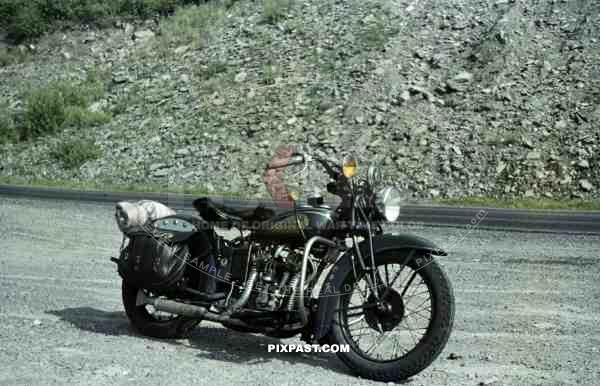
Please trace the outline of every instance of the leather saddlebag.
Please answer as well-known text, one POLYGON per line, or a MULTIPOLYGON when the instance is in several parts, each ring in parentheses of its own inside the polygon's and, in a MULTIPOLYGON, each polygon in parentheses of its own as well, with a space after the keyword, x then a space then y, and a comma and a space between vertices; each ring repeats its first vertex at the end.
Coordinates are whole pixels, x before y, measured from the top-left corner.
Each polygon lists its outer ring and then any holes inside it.
POLYGON ((173 288, 183 276, 186 266, 186 260, 189 256, 187 243, 171 242, 159 234, 139 233, 130 236, 128 245, 122 250, 119 262, 119 274, 127 283, 136 287, 161 291, 173 288))

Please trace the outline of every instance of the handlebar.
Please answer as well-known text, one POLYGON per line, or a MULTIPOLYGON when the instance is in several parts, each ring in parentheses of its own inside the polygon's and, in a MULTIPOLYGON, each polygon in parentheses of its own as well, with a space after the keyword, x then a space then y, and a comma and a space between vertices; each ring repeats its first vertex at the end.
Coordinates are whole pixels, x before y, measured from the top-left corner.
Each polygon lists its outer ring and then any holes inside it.
POLYGON ((290 159, 291 160, 284 164, 270 165, 272 164, 267 165, 267 170, 278 169, 284 168, 289 166, 305 164, 307 162, 314 160, 320 163, 325 169, 329 175, 332 179, 337 179, 337 177, 340 173, 340 170, 335 166, 334 166, 333 162, 321 157, 308 155, 302 153, 296 152, 291 155, 290 159), (300 160, 295 161, 292 159, 300 157, 300 160))
POLYGON ((288 166, 303 164, 306 162, 303 154, 299 153, 293 153, 290 158, 290 159, 287 163, 277 164, 268 164, 265 170, 269 170, 285 168, 288 166), (301 160, 297 161, 293 161, 291 160, 295 157, 301 157, 301 160))
POLYGON ((312 157, 323 166, 331 178, 336 179, 340 173, 339 167, 338 169, 333 162, 323 158, 317 157, 312 157))
MULTIPOLYGON (((295 152, 289 158, 287 163, 277 164, 276 165, 272 164, 267 165, 266 170, 281 169, 285 169, 287 166, 305 164, 309 162, 316 161, 324 168, 328 175, 333 181, 327 184, 327 191, 332 194, 342 197, 343 200, 351 199, 351 186, 349 185, 349 181, 342 172, 342 168, 337 163, 320 156, 295 152)), ((287 158, 285 155, 281 158, 287 158)))

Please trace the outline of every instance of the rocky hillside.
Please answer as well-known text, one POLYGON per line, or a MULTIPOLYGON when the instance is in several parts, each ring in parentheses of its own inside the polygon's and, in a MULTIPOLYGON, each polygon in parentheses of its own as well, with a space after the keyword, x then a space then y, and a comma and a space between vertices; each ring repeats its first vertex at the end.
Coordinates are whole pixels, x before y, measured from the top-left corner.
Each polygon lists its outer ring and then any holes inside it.
POLYGON ((327 0, 296 2, 290 0, 238 1, 180 8, 172 17, 136 23, 116 22, 114 28, 53 33, 36 42, 4 50, 4 55, 19 55, 0 69, 0 133, 9 133, 28 122, 33 103, 26 95, 60 81, 82 90, 91 80, 101 88, 84 106, 90 114, 102 114, 103 119, 65 119, 50 134, 18 139, 18 133, 1 145, 0 175, 33 179, 40 178, 112 184, 171 184, 242 193, 249 196, 268 196, 259 176, 278 145, 307 145, 336 157, 348 151, 369 162, 378 162, 403 190, 415 198, 472 196, 581 198, 600 197, 600 3, 594 0, 556 1, 536 0, 504 1, 327 0))

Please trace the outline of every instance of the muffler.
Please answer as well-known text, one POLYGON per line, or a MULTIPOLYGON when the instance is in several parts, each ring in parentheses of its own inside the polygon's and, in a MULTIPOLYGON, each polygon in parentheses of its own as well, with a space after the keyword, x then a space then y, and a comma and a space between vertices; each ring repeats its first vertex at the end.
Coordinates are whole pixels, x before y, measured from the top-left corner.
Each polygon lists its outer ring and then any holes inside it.
POLYGON ((143 291, 139 291, 136 301, 136 305, 144 305, 142 304, 152 305, 156 310, 191 318, 207 320, 236 326, 250 328, 248 324, 241 320, 231 317, 227 315, 219 314, 210 311, 206 307, 184 303, 162 298, 150 297, 144 294, 143 291))
POLYGON ((147 298, 148 302, 146 303, 154 306, 154 308, 160 311, 166 312, 183 316, 200 319, 205 319, 209 311, 207 308, 190 304, 178 302, 166 299, 158 298, 147 298))
POLYGON ((156 297, 150 297, 144 294, 143 291, 139 291, 136 301, 136 305, 152 305, 156 310, 175 314, 186 317, 211 321, 221 323, 227 326, 235 326, 244 328, 253 332, 260 332, 267 333, 271 332, 292 331, 300 329, 304 325, 300 323, 288 326, 284 329, 269 327, 259 327, 251 325, 242 320, 235 318, 231 318, 227 313, 221 314, 217 314, 202 306, 194 305, 156 297))

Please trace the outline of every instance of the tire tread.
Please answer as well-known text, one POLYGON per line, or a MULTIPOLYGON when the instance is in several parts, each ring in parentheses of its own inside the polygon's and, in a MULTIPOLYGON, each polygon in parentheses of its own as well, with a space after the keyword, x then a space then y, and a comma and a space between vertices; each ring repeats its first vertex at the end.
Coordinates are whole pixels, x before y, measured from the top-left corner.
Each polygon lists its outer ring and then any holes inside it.
MULTIPOLYGON (((433 281, 436 285, 440 302, 437 306, 442 308, 436 314, 442 317, 434 327, 433 336, 429 337, 425 345, 419 347, 418 352, 411 351, 405 356, 395 361, 387 363, 370 362, 354 353, 337 353, 339 359, 355 373, 365 378, 385 382, 405 380, 427 368, 439 355, 447 344, 454 321, 454 295, 452 287, 445 272, 437 262, 431 261, 425 269, 429 270, 433 281)), ((327 337, 327 341, 339 344, 346 344, 337 316, 327 337)))

